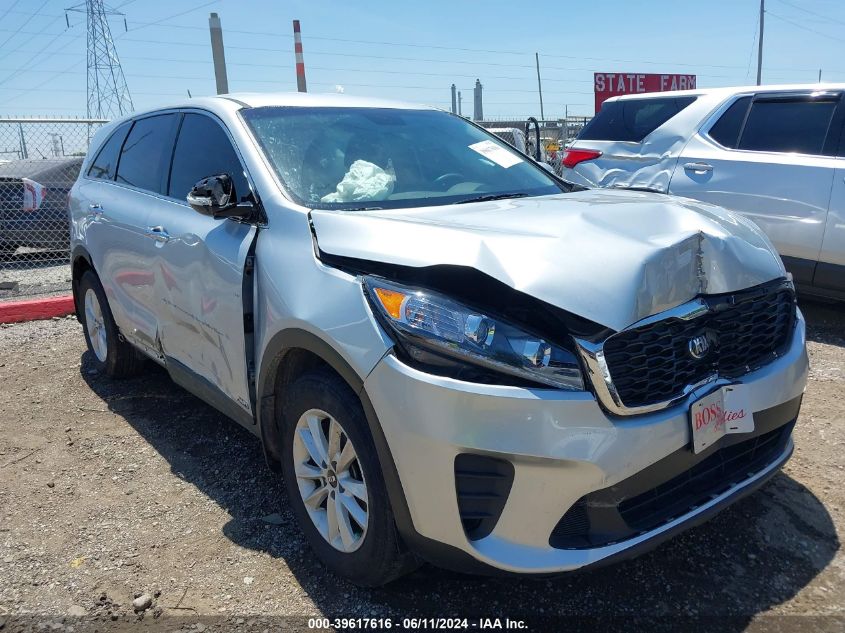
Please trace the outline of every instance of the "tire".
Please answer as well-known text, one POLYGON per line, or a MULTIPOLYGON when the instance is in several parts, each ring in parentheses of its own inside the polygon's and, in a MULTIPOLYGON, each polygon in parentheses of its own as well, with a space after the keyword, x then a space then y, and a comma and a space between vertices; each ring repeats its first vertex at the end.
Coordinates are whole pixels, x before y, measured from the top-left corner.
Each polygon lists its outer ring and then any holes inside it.
POLYGON ((82 276, 78 285, 77 303, 80 307, 81 321, 88 349, 93 358, 93 363, 96 370, 112 378, 123 378, 137 375, 143 367, 145 360, 129 343, 122 339, 112 316, 104 290, 96 274, 89 269, 82 276))
POLYGON ((403 543, 397 531, 374 444, 359 399, 341 378, 328 370, 317 370, 303 375, 291 385, 282 408, 280 424, 282 439, 282 470, 290 504, 312 549, 328 569, 360 586, 370 587, 384 585, 413 570, 418 564, 403 543), (333 422, 340 430, 334 453, 324 464, 317 464, 313 454, 326 455, 333 422), (316 419, 323 433, 323 453, 314 442, 313 423, 316 419), (328 519, 332 503, 335 508, 335 530, 328 519), (306 506, 305 498, 310 496, 313 504, 306 506), (351 444, 353 450, 347 455, 347 444, 351 444), (366 518, 364 527, 356 519, 366 518), (310 437, 312 449, 306 448, 310 437))

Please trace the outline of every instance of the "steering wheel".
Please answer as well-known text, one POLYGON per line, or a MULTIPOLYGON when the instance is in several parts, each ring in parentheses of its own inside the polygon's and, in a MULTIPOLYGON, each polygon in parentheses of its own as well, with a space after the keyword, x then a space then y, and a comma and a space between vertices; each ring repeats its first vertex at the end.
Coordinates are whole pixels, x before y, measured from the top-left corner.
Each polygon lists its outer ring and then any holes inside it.
MULTIPOLYGON (((445 173, 435 178, 434 182, 440 185, 444 185, 448 180, 452 179, 456 180, 455 184, 460 181, 465 180, 465 176, 462 174, 454 172, 448 172, 450 173, 445 173)), ((447 189, 450 187, 445 187, 443 188, 447 189)))

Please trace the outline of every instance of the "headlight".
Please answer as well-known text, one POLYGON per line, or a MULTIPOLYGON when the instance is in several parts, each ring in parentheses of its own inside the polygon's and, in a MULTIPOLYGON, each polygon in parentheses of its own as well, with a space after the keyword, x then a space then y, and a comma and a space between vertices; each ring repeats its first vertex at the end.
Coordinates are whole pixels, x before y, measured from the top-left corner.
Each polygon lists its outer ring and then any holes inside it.
POLYGON ((369 299, 382 318, 398 336, 402 345, 414 359, 423 362, 432 355, 426 355, 425 349, 495 372, 562 389, 583 391, 584 385, 577 359, 573 353, 504 321, 463 305, 442 295, 426 290, 411 288, 373 277, 364 277, 363 282, 369 299))

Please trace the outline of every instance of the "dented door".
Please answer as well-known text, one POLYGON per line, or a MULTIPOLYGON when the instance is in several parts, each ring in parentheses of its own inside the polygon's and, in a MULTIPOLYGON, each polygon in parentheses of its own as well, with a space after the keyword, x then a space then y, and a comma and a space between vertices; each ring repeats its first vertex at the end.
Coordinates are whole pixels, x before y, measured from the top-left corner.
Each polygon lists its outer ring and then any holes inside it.
POLYGON ((198 388, 211 388, 225 395, 247 412, 251 412, 245 342, 243 289, 246 260, 258 229, 252 224, 226 219, 217 219, 198 213, 188 206, 185 196, 196 182, 211 175, 226 173, 232 177, 237 199, 251 199, 252 195, 244 170, 229 136, 219 120, 206 113, 188 111, 183 114, 173 152, 167 190, 167 203, 152 210, 148 219, 150 230, 156 233, 151 241, 159 304, 159 337, 162 350, 172 370, 186 372, 201 383, 198 388))
POLYGON ((159 299, 159 336, 161 348, 169 364, 176 362, 229 397, 247 411, 251 411, 247 377, 242 290, 245 261, 256 230, 254 226, 225 219, 219 220, 200 215, 187 206, 174 201, 152 213, 149 221, 165 230, 167 237, 153 243, 153 268, 156 279, 156 295, 159 299))

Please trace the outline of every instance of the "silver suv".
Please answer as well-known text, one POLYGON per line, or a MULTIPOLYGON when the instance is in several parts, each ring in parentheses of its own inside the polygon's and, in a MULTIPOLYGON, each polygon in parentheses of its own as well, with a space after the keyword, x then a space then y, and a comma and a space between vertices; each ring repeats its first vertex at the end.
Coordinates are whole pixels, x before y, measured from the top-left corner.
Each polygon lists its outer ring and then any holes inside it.
POLYGON ((92 362, 112 378, 138 373, 149 360, 164 366, 175 381, 260 437, 270 467, 283 473, 293 511, 312 548, 327 567, 365 586, 387 583, 425 559, 454 569, 542 574, 568 571, 633 555, 708 517, 768 480, 788 458, 808 370, 804 326, 788 276, 766 237, 752 223, 717 207, 645 192, 587 191, 565 184, 502 141, 460 117, 426 107, 345 97, 297 94, 225 96, 201 99, 119 120, 99 132, 70 195, 73 287, 92 362))

